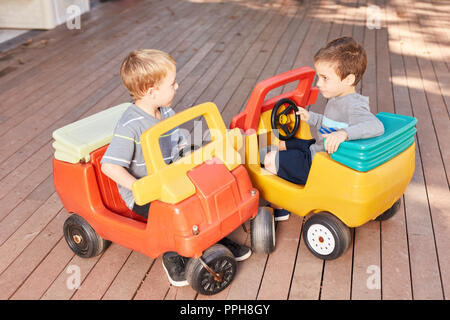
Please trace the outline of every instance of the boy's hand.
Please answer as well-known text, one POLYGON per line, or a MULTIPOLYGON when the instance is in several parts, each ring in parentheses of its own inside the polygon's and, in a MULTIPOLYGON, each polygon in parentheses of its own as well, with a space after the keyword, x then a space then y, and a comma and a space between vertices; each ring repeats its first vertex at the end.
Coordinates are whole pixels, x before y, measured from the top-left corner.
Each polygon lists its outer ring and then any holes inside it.
POLYGON ((321 136, 325 139, 324 146, 326 151, 330 154, 334 153, 338 148, 341 143, 345 141, 348 137, 347 132, 344 130, 340 130, 329 134, 324 134, 321 136))
POLYGON ((278 149, 279 151, 283 151, 287 150, 285 141, 281 140, 278 145, 278 149))
POLYGON ((308 111, 305 109, 301 107, 298 107, 298 111, 295 113, 298 115, 300 115, 301 120, 306 122, 308 121, 310 116, 308 111))

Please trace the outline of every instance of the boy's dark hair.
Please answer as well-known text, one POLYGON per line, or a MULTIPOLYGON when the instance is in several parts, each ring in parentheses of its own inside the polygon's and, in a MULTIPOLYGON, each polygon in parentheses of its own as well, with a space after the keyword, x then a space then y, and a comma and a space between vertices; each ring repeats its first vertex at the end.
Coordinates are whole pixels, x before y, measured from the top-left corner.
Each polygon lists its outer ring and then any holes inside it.
POLYGON ((327 62, 335 64, 335 72, 340 76, 341 80, 351 74, 355 74, 355 81, 353 85, 356 86, 361 79, 367 67, 367 56, 364 48, 351 37, 342 37, 331 41, 317 52, 314 57, 314 63, 321 61, 327 62))

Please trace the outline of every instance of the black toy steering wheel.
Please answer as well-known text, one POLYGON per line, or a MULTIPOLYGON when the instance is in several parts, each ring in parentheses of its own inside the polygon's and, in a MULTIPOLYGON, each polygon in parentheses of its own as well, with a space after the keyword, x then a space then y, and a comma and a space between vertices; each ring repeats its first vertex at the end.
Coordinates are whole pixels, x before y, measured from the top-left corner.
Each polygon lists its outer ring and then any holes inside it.
POLYGON ((300 126, 300 117, 297 113, 298 109, 297 105, 291 100, 286 98, 284 99, 280 99, 274 106, 271 115, 271 125, 274 133, 277 138, 281 140, 287 140, 295 136, 300 126), (295 116, 295 121, 293 122, 290 120, 289 115, 293 111, 295 116), (279 111, 282 106, 285 106, 285 109, 279 112, 279 111), (282 134, 284 131, 284 135, 282 134))

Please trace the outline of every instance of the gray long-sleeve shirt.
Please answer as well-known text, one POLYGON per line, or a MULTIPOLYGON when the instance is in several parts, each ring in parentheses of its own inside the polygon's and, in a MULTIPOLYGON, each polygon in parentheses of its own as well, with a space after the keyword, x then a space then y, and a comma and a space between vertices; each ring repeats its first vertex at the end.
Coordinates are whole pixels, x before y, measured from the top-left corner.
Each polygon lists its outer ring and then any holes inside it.
MULTIPOLYGON (((140 140, 142 133, 160 121, 158 120, 134 104, 132 104, 125 111, 117 123, 112 140, 103 157, 101 163, 107 163, 116 164, 126 168, 131 175, 138 179, 148 175, 140 140)), ((159 142, 162 154, 165 162, 169 163, 178 152, 179 146, 186 145, 186 138, 179 128, 174 128, 160 137, 159 142)), ((134 198, 131 190, 118 185, 119 192, 128 207, 132 210, 134 203, 134 198)), ((160 107, 162 119, 165 119, 175 114, 174 110, 169 107, 160 107)))
POLYGON ((317 136, 316 143, 310 146, 312 159, 317 152, 324 151, 322 134, 329 133, 340 130, 345 130, 348 136, 348 140, 352 140, 370 138, 384 134, 384 127, 381 121, 375 115, 370 112, 369 102, 369 98, 356 93, 352 93, 341 97, 329 98, 323 115, 316 113, 310 111, 310 116, 307 123, 312 127, 317 128, 317 136))

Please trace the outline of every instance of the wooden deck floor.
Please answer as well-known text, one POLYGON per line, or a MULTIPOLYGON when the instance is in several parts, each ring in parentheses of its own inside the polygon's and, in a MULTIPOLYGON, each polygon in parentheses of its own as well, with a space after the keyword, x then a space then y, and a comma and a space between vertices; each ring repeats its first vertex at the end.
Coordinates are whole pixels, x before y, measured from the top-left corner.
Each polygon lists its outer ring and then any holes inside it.
MULTIPOLYGON (((2 54, 0 62, 0 299, 313 299, 448 299, 450 295, 450 199, 449 194, 450 148, 449 142, 450 76, 449 70, 450 44, 450 5, 448 1, 364 0, 328 0, 306 1, 284 0, 199 0, 195 1, 161 0, 122 0, 95 5, 81 21, 81 30, 69 30, 65 25, 40 34, 27 44, 2 54), (119 77, 119 66, 125 54, 134 48, 158 48, 169 52, 177 59, 179 88, 174 106, 177 111, 205 101, 214 101, 221 111, 226 124, 243 108, 254 85, 265 78, 299 66, 312 66, 312 56, 325 42, 342 35, 351 35, 366 47, 369 64, 358 90, 370 98, 372 112, 386 111, 415 116, 417 120, 416 172, 404 196, 400 213, 386 222, 371 222, 353 231, 352 246, 341 259, 325 262, 311 256, 301 238, 302 218, 296 216, 277 225, 277 249, 270 255, 254 255, 238 265, 238 273, 232 285, 223 292, 210 298, 198 295, 189 287, 176 288, 169 285, 159 259, 152 259, 113 243, 102 256, 83 260, 72 253, 63 239, 62 224, 68 215, 54 190, 52 178, 52 132, 59 127, 129 99, 119 77), (81 276, 81 287, 74 290, 74 276, 78 270, 81 276), (371 29, 366 26, 367 18, 380 27, 371 29)), ((248 237, 240 229, 232 235, 237 240, 249 243, 248 237)), ((313 110, 322 111, 326 101, 320 97, 313 110)))

